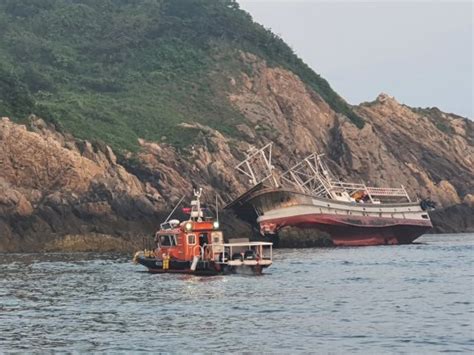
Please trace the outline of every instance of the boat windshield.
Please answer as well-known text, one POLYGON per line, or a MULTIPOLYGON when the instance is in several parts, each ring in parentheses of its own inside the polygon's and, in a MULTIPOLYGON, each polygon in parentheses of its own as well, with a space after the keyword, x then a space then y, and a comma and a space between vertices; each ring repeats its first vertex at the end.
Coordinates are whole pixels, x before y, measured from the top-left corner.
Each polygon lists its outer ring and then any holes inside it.
POLYGON ((177 244, 177 240, 176 235, 161 235, 159 241, 159 243, 161 247, 169 247, 176 246, 177 244))

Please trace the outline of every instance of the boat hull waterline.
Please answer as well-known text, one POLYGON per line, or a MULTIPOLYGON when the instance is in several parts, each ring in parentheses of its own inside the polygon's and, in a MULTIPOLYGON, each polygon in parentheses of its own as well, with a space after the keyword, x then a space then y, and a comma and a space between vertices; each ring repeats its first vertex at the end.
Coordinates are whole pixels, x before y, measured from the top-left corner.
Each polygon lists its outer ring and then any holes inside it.
POLYGON ((325 214, 306 214, 274 218, 260 219, 260 228, 267 233, 272 234, 285 227, 290 226, 314 229, 328 233, 334 246, 363 246, 382 245, 409 244, 426 232, 431 228, 431 223, 428 221, 411 220, 362 216, 352 217, 345 217, 337 215, 325 214))
POLYGON ((140 256, 135 259, 135 262, 146 267, 150 273, 163 274, 163 273, 186 274, 192 274, 198 276, 215 276, 219 275, 242 274, 261 275, 264 268, 268 267, 269 265, 255 264, 257 265, 246 265, 242 261, 238 266, 224 265, 212 262, 201 261, 197 263, 195 270, 191 268, 192 263, 185 261, 178 261, 170 260, 168 268, 163 268, 163 263, 155 258, 140 256))

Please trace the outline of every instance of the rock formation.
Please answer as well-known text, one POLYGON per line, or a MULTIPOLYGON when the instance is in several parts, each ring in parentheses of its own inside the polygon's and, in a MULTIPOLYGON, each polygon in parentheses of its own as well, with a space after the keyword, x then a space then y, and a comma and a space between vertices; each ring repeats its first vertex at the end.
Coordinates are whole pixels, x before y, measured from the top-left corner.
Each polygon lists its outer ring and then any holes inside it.
POLYGON ((142 219, 146 220, 164 208, 164 201, 157 190, 141 181, 116 162, 116 157, 108 146, 75 140, 72 136, 58 132, 39 118, 31 115, 29 127, 13 123, 7 118, 2 118, 0 122, 0 207, 0 251, 29 250, 43 245, 46 240, 68 234, 89 233, 98 229, 104 232, 120 235, 131 229, 136 232, 144 231, 134 224, 132 229, 126 221, 137 216, 142 219))
POLYGON ((381 93, 375 101, 357 106, 355 110, 365 121, 364 127, 359 129, 346 118, 333 112, 322 98, 303 84, 297 76, 281 68, 271 68, 254 56, 243 55, 243 59, 252 65, 254 74, 251 78, 246 74, 242 74, 241 83, 228 97, 247 119, 245 127, 265 141, 275 141, 277 161, 288 165, 288 160, 294 162, 316 150, 323 153, 336 164, 341 176, 355 180, 362 179, 373 185, 404 185, 412 197, 431 198, 441 206, 445 206, 460 203, 464 196, 474 191, 474 122, 455 115, 443 113, 437 109, 414 109, 399 103, 392 97, 381 93))
POLYGON ((171 145, 141 140, 139 153, 121 152, 119 160, 108 145, 75 139, 70 133, 60 132, 37 116, 31 116, 28 125, 20 125, 2 117, 0 125, 0 251, 23 251, 67 249, 81 250, 81 243, 88 244, 84 235, 106 236, 108 242, 104 244, 110 249, 110 236, 127 238, 134 241, 152 233, 168 210, 185 194, 190 194, 194 185, 203 187, 207 193, 205 197, 209 202, 214 200, 214 192, 218 193, 222 203, 245 191, 248 182, 233 170, 250 145, 261 146, 270 141, 274 142, 274 164, 281 169, 316 151, 326 154, 329 164, 341 177, 356 181, 362 179, 373 185, 405 185, 413 198, 432 198, 441 208, 464 202, 467 207, 471 203, 474 190, 474 123, 466 119, 434 109, 415 109, 401 104, 387 94, 382 94, 374 101, 356 106, 355 110, 366 122, 361 130, 344 116, 333 111, 327 103, 290 71, 277 67, 271 67, 254 55, 242 53, 241 58, 251 68, 251 72, 228 78, 232 86, 227 94, 230 105, 242 113, 244 119, 236 128, 241 136, 232 137, 203 125, 192 122, 182 122, 183 128, 193 130, 198 138, 198 143, 179 150, 171 145))

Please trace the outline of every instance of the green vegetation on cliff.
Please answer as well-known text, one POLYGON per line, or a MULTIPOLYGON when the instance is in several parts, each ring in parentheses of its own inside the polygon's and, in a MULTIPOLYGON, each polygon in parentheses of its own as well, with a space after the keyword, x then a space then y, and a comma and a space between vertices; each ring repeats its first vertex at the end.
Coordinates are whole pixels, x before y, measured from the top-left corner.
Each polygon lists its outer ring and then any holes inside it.
POLYGON ((179 123, 195 121, 215 128, 226 134, 237 134, 233 126, 243 118, 229 103, 225 94, 230 76, 246 69, 238 54, 239 50, 253 53, 264 59, 272 66, 281 66, 291 70, 324 98, 334 110, 344 114, 358 126, 363 127, 363 121, 330 87, 328 82, 315 73, 278 37, 257 23, 232 0, 21 0, 5 0, 0 3, 0 115, 9 115, 20 121, 30 112, 40 114, 81 138, 102 140, 119 149, 135 150, 138 137, 185 146, 194 139, 194 132, 179 127, 179 123))

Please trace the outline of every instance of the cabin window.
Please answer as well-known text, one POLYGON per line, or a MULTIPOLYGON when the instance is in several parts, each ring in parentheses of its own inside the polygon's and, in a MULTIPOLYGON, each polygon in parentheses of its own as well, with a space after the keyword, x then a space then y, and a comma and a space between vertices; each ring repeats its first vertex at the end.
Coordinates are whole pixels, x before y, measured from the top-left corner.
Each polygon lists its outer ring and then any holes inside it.
POLYGON ((163 235, 161 236, 160 237, 160 245, 166 247, 176 246, 177 244, 176 235, 163 235))
POLYGON ((161 237, 160 235, 160 244, 161 246, 165 246, 166 247, 171 246, 171 242, 169 238, 170 237, 166 235, 162 235, 161 237))
POLYGON ((191 245, 197 244, 196 243, 196 236, 194 234, 190 234, 188 235, 187 236, 188 240, 188 244, 191 245))

